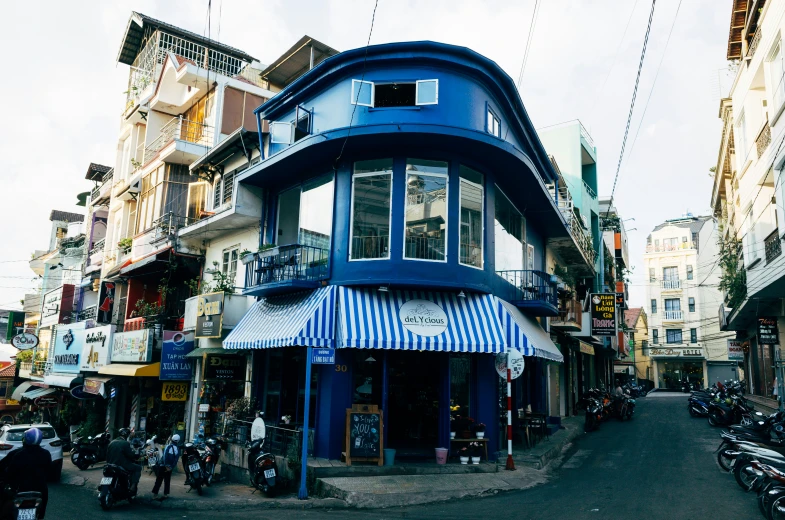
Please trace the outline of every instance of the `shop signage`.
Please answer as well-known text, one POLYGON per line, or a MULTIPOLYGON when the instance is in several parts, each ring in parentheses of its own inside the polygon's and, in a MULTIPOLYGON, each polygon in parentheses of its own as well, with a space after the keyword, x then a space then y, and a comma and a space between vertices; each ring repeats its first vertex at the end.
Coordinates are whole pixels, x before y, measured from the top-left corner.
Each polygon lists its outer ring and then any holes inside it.
POLYGON ((8 318, 8 325, 6 333, 6 340, 12 340, 13 336, 14 338, 20 330, 24 329, 24 324, 26 313, 19 311, 10 311, 8 318))
POLYGON ((649 356, 668 357, 703 357, 703 352, 701 348, 650 348, 649 356))
POLYGON ((186 401, 188 393, 188 389, 189 383, 185 382, 164 382, 162 390, 162 401, 186 401))
POLYGON ((511 371, 511 378, 515 379, 523 373, 525 365, 524 359, 521 353, 516 349, 512 348, 508 348, 506 353, 498 354, 496 357, 495 364, 496 370, 500 377, 506 380, 508 366, 511 371))
POLYGON ((382 450, 383 440, 383 424, 382 413, 376 405, 353 405, 352 409, 346 409, 346 437, 345 444, 347 448, 346 459, 347 465, 351 465, 351 458, 358 458, 362 460, 376 459, 381 466, 383 462, 383 454, 382 450))
POLYGON ((97 316, 97 322, 103 324, 108 324, 112 322, 113 307, 115 296, 115 282, 102 282, 100 287, 99 298, 98 300, 99 304, 97 316))
POLYGON ((593 346, 588 344, 584 342, 579 342, 579 344, 580 352, 584 354, 591 355, 595 355, 595 351, 593 346))
POLYGON ((148 363, 152 361, 153 341, 153 336, 150 329, 142 329, 115 334, 112 343, 110 359, 111 363, 148 363))
POLYGON ((80 385, 71 389, 70 393, 74 398, 82 400, 91 399, 96 398, 97 393, 88 392, 86 389, 86 385, 80 385))
POLYGON ((56 397, 48 396, 43 396, 35 399, 34 404, 39 407, 44 408, 54 407, 58 405, 59 401, 56 397))
POLYGON ((617 292, 616 294, 615 292, 616 298, 616 304, 617 306, 621 306, 623 308, 625 305, 625 294, 622 292, 617 292))
POLYGON ((83 387, 84 392, 91 394, 97 395, 101 395, 101 388, 104 382, 90 379, 85 379, 83 387))
POLYGON ((590 314, 591 312, 591 335, 608 336, 616 336, 616 298, 615 293, 596 293, 598 294, 591 294, 590 314))
POLYGON ((178 331, 163 331, 163 341, 159 379, 172 381, 175 380, 191 380, 192 376, 192 361, 185 356, 194 349, 194 336, 191 332, 187 333, 178 331))
POLYGON ((54 356, 52 368, 52 372, 67 373, 79 373, 81 368, 81 358, 86 322, 81 322, 68 325, 61 325, 56 328, 54 343, 54 356))
POLYGON ((443 309, 437 304, 428 300, 414 299, 408 301, 401 306, 398 313, 398 318, 404 328, 415 335, 428 337, 432 337, 441 334, 447 329, 449 321, 447 316, 443 309))
POLYGON ((733 339, 727 340, 728 356, 728 360, 744 360, 744 353, 742 343, 742 341, 733 339))
POLYGON ((16 348, 20 350, 29 350, 35 348, 39 342, 39 338, 35 334, 23 332, 13 337, 11 344, 16 348))
POLYGON ((775 345, 779 344, 777 317, 757 317, 757 324, 758 343, 764 345, 775 345))
POLYGON ((11 399, 7 399, 6 401, 6 405, 11 406, 16 406, 20 405, 20 402, 17 400, 11 399))
POLYGON ((198 412, 203 413, 209 412, 210 411, 210 407, 209 403, 201 403, 203 404, 199 404, 198 412))
POLYGON ((74 286, 70 284, 64 284, 60 287, 43 295, 40 326, 45 327, 63 322, 63 318, 70 315, 73 309, 73 304, 74 286))
POLYGON ((81 371, 96 371, 109 363, 109 350, 112 343, 116 328, 114 324, 85 330, 82 334, 83 337, 81 341, 82 346, 81 371))
POLYGON ((312 364, 335 364, 335 349, 331 348, 313 348, 312 351, 312 364))
POLYGON ((204 359, 203 380, 245 381, 246 377, 246 358, 243 356, 230 356, 207 354, 204 359))
POLYGON ((198 296, 197 302, 197 313, 195 335, 196 338, 217 338, 221 337, 224 300, 224 292, 215 292, 198 296))

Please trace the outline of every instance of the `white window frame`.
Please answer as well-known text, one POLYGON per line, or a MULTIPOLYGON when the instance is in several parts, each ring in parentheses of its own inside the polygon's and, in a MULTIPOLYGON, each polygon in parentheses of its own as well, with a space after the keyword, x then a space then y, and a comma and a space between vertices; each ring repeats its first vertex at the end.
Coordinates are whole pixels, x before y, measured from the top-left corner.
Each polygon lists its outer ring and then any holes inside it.
POLYGON ((231 253, 236 250, 238 254, 235 264, 235 268, 234 270, 235 274, 235 278, 238 270, 237 265, 239 261, 239 254, 240 244, 236 244, 227 248, 223 249, 221 259, 221 272, 227 276, 230 271, 225 271, 224 259, 226 254, 229 254, 229 261, 231 264, 231 253))
MULTIPOLYGON (((439 263, 447 263, 449 255, 449 221, 449 161, 441 161, 448 163, 448 174, 425 172, 417 172, 411 173, 406 170, 404 182, 408 185, 408 175, 415 175, 441 177, 446 179, 445 188, 445 214, 445 221, 446 225, 445 234, 445 252, 443 260, 434 260, 414 258, 410 258, 406 257, 406 210, 408 203, 408 197, 405 193, 404 204, 402 241, 403 245, 402 252, 402 259, 406 261, 413 261, 439 263)), ((418 160, 415 158, 407 158, 407 160, 418 160)))
POLYGON ((369 81, 354 79, 352 79, 351 89, 350 96, 350 100, 351 104, 360 106, 373 107, 375 100, 375 84, 369 81), (371 91, 371 100, 370 104, 360 102, 358 96, 360 90, 355 90, 355 86, 357 83, 370 85, 371 91))
POLYGON ((415 106, 434 105, 438 105, 439 89, 439 83, 438 79, 428 79, 426 80, 417 80, 416 82, 415 102, 415 106), (436 86, 435 91, 435 100, 428 102, 420 102, 420 83, 435 83, 436 86))
MULTIPOLYGON (((465 266, 476 269, 484 270, 485 246, 485 193, 484 184, 478 184, 463 178, 459 176, 459 225, 462 226, 461 218, 462 202, 462 186, 464 182, 477 187, 481 190, 481 222, 482 226, 481 237, 482 246, 481 251, 481 266, 477 266, 461 262, 459 251, 459 264, 465 266)), ((461 230, 460 226, 458 231, 459 237, 459 248, 460 250, 460 238, 461 230)), ((477 171, 483 176, 483 182, 485 179, 485 175, 477 171)))
POLYGON ((534 271, 534 247, 532 244, 526 243, 527 250, 526 251, 526 261, 527 265, 526 266, 528 271, 534 271))
POLYGON ((293 127, 292 123, 286 122, 270 122, 270 144, 292 144, 292 139, 293 127), (281 140, 276 137, 276 132, 275 128, 280 127, 288 127, 288 132, 285 132, 288 137, 286 141, 281 140))
POLYGON ((350 225, 349 248, 349 262, 379 261, 389 260, 391 257, 391 242, 393 203, 394 173, 392 168, 389 173, 376 171, 372 172, 357 173, 353 173, 352 178, 351 200, 350 211, 350 225), (352 257, 353 247, 353 229, 354 215, 355 193, 355 179, 360 178, 378 176, 385 176, 390 175, 390 208, 388 219, 388 249, 386 257, 372 258, 361 258, 355 259, 352 257))

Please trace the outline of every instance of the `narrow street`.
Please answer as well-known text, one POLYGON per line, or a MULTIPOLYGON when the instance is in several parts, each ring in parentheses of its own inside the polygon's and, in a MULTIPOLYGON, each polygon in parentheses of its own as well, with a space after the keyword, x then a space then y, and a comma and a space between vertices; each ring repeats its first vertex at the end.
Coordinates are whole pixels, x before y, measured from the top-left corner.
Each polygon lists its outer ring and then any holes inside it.
MULTIPOLYGON (((528 491, 502 494, 489 498, 455 501, 451 503, 407 508, 353 511, 302 511, 296 510, 254 511, 254 518, 367 518, 376 519, 417 518, 508 517, 512 512, 515 518, 539 520, 559 518, 660 519, 701 518, 720 504, 724 518, 755 518, 759 515, 754 496, 743 493, 730 475, 723 474, 716 465, 714 451, 719 443, 717 429, 712 429, 704 419, 693 419, 686 412, 684 394, 653 394, 639 400, 635 418, 629 424, 613 421, 603 425, 599 431, 583 436, 549 470, 554 474, 549 484, 528 491)), ((200 519, 215 518, 216 511, 157 511, 151 507, 122 505, 110 513, 102 513, 91 489, 59 485, 51 489, 50 513, 52 518, 106 519, 161 516, 200 519)), ((221 512, 223 520, 248 518, 248 510, 221 512)))

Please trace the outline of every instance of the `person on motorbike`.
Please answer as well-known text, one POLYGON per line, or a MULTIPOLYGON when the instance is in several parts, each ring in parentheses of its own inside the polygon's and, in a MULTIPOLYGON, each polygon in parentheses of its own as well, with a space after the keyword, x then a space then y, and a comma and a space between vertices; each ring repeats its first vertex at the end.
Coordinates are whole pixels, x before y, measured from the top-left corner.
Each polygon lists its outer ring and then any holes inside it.
POLYGON ((23 438, 23 447, 11 452, 6 456, 3 467, 3 482, 12 483, 16 488, 16 492, 32 491, 42 493, 42 504, 38 513, 38 519, 44 519, 48 500, 47 476, 50 470, 52 461, 50 452, 40 446, 43 434, 38 428, 32 428, 25 431, 23 438))
POLYGON ((137 458, 132 449, 128 439, 131 433, 128 428, 121 428, 118 433, 118 437, 110 443, 107 449, 107 463, 116 465, 121 467, 130 473, 131 492, 134 496, 137 492, 138 484, 141 477, 142 466, 136 463, 137 458))

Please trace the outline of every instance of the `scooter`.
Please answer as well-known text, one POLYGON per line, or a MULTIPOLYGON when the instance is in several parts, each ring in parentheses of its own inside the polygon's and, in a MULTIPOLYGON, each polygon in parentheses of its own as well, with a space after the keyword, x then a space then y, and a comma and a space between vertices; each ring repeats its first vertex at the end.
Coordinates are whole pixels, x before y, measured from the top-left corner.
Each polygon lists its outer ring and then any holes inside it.
POLYGON ((122 500, 128 500, 131 504, 136 494, 132 489, 130 479, 130 473, 123 468, 113 464, 107 464, 103 470, 103 477, 100 482, 99 487, 99 504, 104 511, 109 510, 113 505, 122 500))
POLYGON ((29 492, 20 492, 16 493, 13 499, 13 503, 16 513, 15 520, 37 520, 39 515, 39 511, 43 503, 43 495, 39 492, 27 491, 29 492))
POLYGON ((277 486, 281 480, 275 458, 272 454, 264 451, 264 443, 266 436, 265 424, 260 413, 252 424, 251 433, 251 442, 247 444, 248 454, 248 464, 250 481, 252 486, 257 490, 261 490, 269 497, 274 496, 277 490, 277 486))
POLYGON ((93 437, 89 435, 85 441, 80 437, 76 439, 70 456, 72 463, 81 470, 85 470, 92 465, 106 460, 106 452, 112 436, 106 431, 93 437))
POLYGON ((214 478, 215 467, 219 460, 222 449, 226 449, 226 440, 219 436, 217 437, 210 437, 205 441, 204 450, 202 454, 202 462, 205 468, 206 482, 207 486, 211 485, 214 478))
POLYGON ((184 446, 183 455, 187 471, 187 482, 191 489, 195 489, 200 497, 203 493, 202 486, 206 483, 203 463, 198 450, 193 442, 187 442, 184 446))

